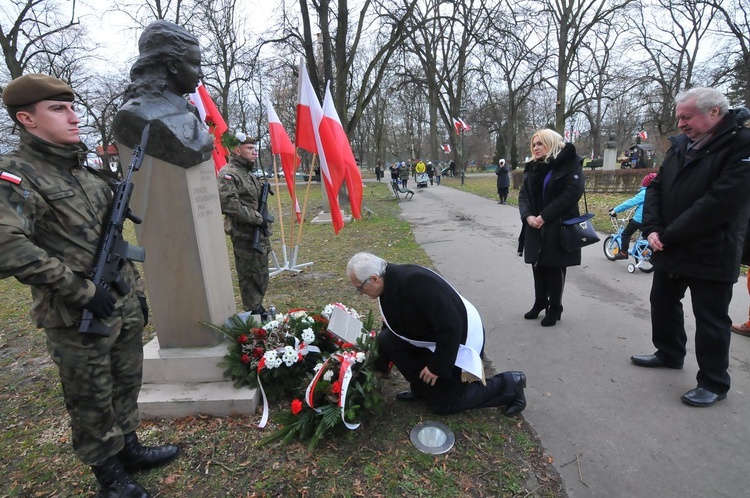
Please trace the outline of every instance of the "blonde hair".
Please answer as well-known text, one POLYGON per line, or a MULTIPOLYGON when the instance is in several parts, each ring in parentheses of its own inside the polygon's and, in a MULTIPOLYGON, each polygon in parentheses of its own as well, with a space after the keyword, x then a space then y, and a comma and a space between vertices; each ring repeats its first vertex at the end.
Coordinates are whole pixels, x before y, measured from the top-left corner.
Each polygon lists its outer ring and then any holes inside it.
POLYGON ((530 147, 531 157, 534 157, 533 148, 534 139, 538 137, 541 142, 547 147, 548 151, 547 155, 545 157, 545 161, 555 158, 561 151, 565 144, 562 136, 553 130, 545 128, 538 131, 533 135, 530 141, 530 147))

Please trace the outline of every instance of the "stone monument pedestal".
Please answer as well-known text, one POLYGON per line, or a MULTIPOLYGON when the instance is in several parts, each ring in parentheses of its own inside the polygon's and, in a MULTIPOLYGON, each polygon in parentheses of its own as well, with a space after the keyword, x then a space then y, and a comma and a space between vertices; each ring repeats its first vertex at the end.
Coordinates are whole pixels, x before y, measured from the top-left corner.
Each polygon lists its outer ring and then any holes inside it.
POLYGON ((255 413, 258 405, 258 389, 242 388, 235 388, 232 381, 223 377, 223 369, 217 365, 227 353, 228 341, 224 341, 215 346, 191 348, 160 348, 157 337, 144 346, 143 384, 138 402, 142 418, 175 418, 195 414, 206 414, 216 416, 224 416, 255 413))
POLYGON ((612 170, 619 169, 619 164, 617 161, 617 149, 608 148, 604 150, 603 163, 603 170, 612 170))
MULTIPOLYGON (((136 238, 146 252, 143 270, 157 337, 144 348, 144 385, 139 398, 140 410, 145 417, 177 417, 203 413, 217 415, 253 412, 257 404, 255 391, 235 389, 222 375, 223 370, 217 365, 226 353, 227 347, 223 334, 205 324, 222 324, 237 312, 213 160, 185 168, 146 155, 139 171, 133 174, 134 188, 130 206, 133 214, 143 219, 143 223, 135 226, 136 238)), ((123 165, 129 163, 133 150, 118 144, 123 165)))

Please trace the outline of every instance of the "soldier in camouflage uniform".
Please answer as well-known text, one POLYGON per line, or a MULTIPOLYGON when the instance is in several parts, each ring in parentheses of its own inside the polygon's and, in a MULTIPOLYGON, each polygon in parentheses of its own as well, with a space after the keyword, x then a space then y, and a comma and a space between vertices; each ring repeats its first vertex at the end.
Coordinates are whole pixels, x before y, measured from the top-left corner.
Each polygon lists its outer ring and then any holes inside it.
POLYGON ((241 143, 233 149, 230 162, 221 169, 218 176, 218 186, 222 211, 225 216, 225 232, 230 235, 233 246, 239 286, 244 310, 262 315, 265 320, 267 313, 261 303, 268 287, 269 277, 268 265, 270 249, 269 237, 271 233, 270 224, 274 219, 270 216, 264 220, 263 215, 258 211, 262 185, 260 180, 253 174, 254 164, 257 157, 254 140, 239 133, 237 137, 241 143), (259 243, 259 250, 253 249, 253 238, 256 230, 260 230, 259 243))
POLYGON ((130 478, 127 472, 164 465, 180 454, 179 446, 145 447, 139 444, 135 431, 140 422, 137 402, 142 380, 142 334, 148 312, 142 279, 132 263, 122 267, 121 276, 131 289, 126 295, 119 295, 93 283, 88 276, 93 266, 113 192, 110 183, 82 165, 87 149, 80 141, 78 129, 79 119, 73 108, 73 91, 63 81, 42 74, 28 74, 12 81, 3 92, 3 101, 11 117, 20 127, 20 143, 17 150, 0 158, 0 278, 14 277, 20 282, 30 286, 33 299, 31 314, 36 326, 45 329, 48 352, 58 368, 66 408, 71 420, 73 448, 82 462, 91 466, 100 486, 99 497, 150 497, 142 486, 130 478), (83 309, 89 310, 111 328, 111 336, 78 333, 83 309))

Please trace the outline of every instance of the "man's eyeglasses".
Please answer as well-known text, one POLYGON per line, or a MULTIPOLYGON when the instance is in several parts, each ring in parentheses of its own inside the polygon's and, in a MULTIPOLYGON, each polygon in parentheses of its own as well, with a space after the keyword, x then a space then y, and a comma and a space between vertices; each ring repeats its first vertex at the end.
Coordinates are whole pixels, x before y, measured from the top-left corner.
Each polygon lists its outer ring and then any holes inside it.
POLYGON ((371 280, 368 276, 368 278, 358 286, 355 286, 356 290, 360 293, 363 293, 363 290, 364 286, 371 280))

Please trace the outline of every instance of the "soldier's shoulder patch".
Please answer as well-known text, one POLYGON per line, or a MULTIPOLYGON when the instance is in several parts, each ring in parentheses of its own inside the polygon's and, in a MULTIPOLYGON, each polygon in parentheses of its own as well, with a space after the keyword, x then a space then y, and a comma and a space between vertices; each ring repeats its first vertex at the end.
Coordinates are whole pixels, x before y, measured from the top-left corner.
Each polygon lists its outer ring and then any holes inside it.
POLYGON ((17 185, 21 183, 22 182, 22 178, 18 176, 7 171, 2 170, 1 172, 0 170, 0 180, 2 180, 10 182, 17 185))
POLYGON ((232 175, 233 174, 226 173, 223 176, 224 179, 226 180, 233 181, 237 179, 232 175))

